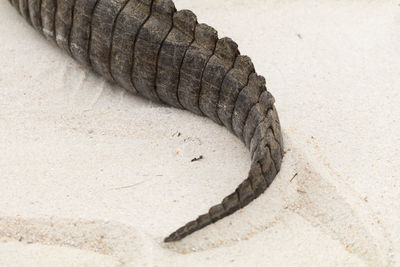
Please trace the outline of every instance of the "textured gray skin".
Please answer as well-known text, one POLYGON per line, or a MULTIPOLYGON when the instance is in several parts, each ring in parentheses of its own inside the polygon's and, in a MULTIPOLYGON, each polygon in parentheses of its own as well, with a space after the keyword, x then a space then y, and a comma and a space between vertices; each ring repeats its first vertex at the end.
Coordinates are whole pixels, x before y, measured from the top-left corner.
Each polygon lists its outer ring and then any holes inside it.
MULTIPOLYGON (((69 54, 71 54, 70 45, 70 38, 73 20, 74 12, 74 8, 75 0, 65 0, 61 1, 58 1, 55 22, 56 41, 58 46, 62 49, 69 54)), ((32 0, 25 0, 30 1, 32 0)))
POLYGON ((243 137, 243 129, 248 115, 251 109, 258 101, 259 97, 263 91, 266 91, 265 84, 265 78, 254 73, 249 76, 249 81, 246 87, 241 90, 237 98, 233 112, 232 117, 232 126, 235 133, 239 138, 243 137))
POLYGON ((89 57, 91 34, 92 22, 92 17, 95 7, 99 0, 75 0, 75 4, 73 20, 71 32, 70 37, 70 49, 73 57, 81 64, 86 66, 91 67, 90 57, 89 57))
POLYGON ((112 39, 114 34, 115 21, 122 10, 128 2, 128 0, 99 0, 93 13, 90 45, 90 60, 94 70, 105 78, 110 81, 114 80, 111 74, 110 58, 111 54, 112 39))
POLYGON ((223 124, 226 128, 233 132, 232 125, 232 116, 236 103, 239 94, 248 83, 249 82, 250 74, 254 72, 255 70, 250 58, 246 56, 237 56, 234 67, 226 76, 222 84, 217 109, 218 116, 223 124))
POLYGON ((111 64, 111 71, 113 79, 119 84, 127 90, 133 92, 137 92, 133 85, 132 78, 132 73, 134 54, 134 49, 138 34, 142 27, 149 18, 152 5, 152 0, 138 0, 136 1, 129 1, 126 6, 119 15, 116 21, 114 33, 114 37, 112 41, 111 64))
POLYGON ((178 97, 182 106, 186 109, 196 114, 203 115, 203 114, 199 106, 199 97, 201 88, 201 84, 205 68, 215 50, 218 37, 216 30, 205 24, 197 24, 195 31, 195 40, 189 48, 184 58, 180 72, 180 82, 178 90, 178 97))
MULTIPOLYGON (((42 27, 41 8, 41 0, 29 0, 28 2, 28 6, 29 10, 30 18, 31 23, 36 30, 41 33, 42 33, 42 27)), ((18 8, 17 6, 14 7, 18 8)))
POLYGON ((57 5, 57 0, 42 0, 41 9, 41 13, 42 23, 43 33, 47 40, 54 42, 55 42, 55 21, 57 5))
POLYGON ((229 38, 223 38, 218 40, 214 54, 210 59, 207 64, 204 71, 203 76, 200 93, 199 106, 202 113, 210 118, 218 124, 222 124, 217 114, 217 106, 219 99, 219 93, 224 79, 226 75, 233 67, 236 58, 239 54, 239 52, 237 44, 229 38))
POLYGON ((179 76, 184 57, 190 45, 194 39, 194 32, 197 21, 197 17, 190 11, 186 10, 182 10, 175 13, 173 19, 173 28, 164 42, 159 55, 156 87, 157 93, 161 101, 177 108, 183 108, 179 101, 177 92, 180 78, 179 76))
POLYGON ((154 0, 153 3, 150 17, 140 31, 138 37, 134 50, 134 57, 132 78, 134 86, 139 93, 148 99, 159 102, 160 100, 156 91, 156 78, 159 53, 163 43, 172 28, 172 16, 176 10, 172 1, 164 0, 154 0))
POLYGON ((19 0, 18 5, 16 2, 15 5, 16 9, 19 5, 20 12, 23 17, 27 20, 29 24, 31 24, 30 20, 30 16, 29 12, 28 3, 29 0, 19 0))
MULTIPOLYGON (((272 95, 267 91, 263 91, 258 101, 251 109, 246 120, 245 125, 243 129, 243 140, 247 148, 250 146, 251 138, 252 138, 257 127, 263 120, 265 117, 267 120, 271 120, 275 119, 273 115, 275 111, 271 110, 275 101, 272 95)), ((271 124, 272 126, 272 121, 271 124)))
POLYGON ((194 232, 229 215, 245 206, 265 191, 272 182, 280 169, 283 155, 283 143, 279 120, 272 95, 266 90, 264 78, 256 74, 250 58, 239 55, 238 45, 228 38, 218 39, 217 33, 212 27, 197 23, 196 16, 188 10, 176 11, 172 0, 8 0, 33 27, 81 63, 89 67, 110 81, 114 81, 129 91, 138 92, 143 96, 154 101, 159 101, 173 106, 186 109, 200 115, 205 115, 216 122, 222 124, 238 136, 250 150, 252 161, 248 176, 233 193, 223 199, 221 203, 214 206, 206 213, 182 227, 165 238, 165 242, 177 241, 194 232))

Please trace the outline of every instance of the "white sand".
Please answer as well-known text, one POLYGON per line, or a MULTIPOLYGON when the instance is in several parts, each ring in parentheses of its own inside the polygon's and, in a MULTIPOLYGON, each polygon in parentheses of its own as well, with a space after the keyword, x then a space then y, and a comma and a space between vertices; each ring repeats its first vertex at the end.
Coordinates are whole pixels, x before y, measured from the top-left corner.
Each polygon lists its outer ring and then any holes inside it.
POLYGON ((397 1, 251 0, 178 0, 177 8, 189 8, 197 13, 200 21, 215 26, 222 36, 228 35, 238 42, 242 53, 252 57, 259 73, 266 76, 269 90, 275 95, 285 137, 286 155, 280 174, 269 190, 245 209, 175 244, 163 245, 162 238, 217 203, 243 180, 249 168, 249 154, 241 143, 227 131, 207 120, 182 111, 156 105, 126 93, 83 68, 31 29, 5 0, 0 5, 0 266, 86 266, 141 265, 154 266, 281 265, 348 265, 394 266, 400 264, 400 10, 397 1), (189 160, 203 154, 204 160, 194 163, 189 160))

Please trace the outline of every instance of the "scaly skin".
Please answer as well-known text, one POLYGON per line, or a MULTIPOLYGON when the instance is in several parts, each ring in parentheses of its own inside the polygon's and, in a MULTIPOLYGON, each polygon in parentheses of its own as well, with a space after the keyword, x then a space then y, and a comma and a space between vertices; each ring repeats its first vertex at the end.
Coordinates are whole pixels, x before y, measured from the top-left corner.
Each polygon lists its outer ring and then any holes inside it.
POLYGON ((252 161, 248 176, 233 193, 223 199, 221 203, 214 206, 205 214, 190 222, 165 238, 165 242, 177 241, 194 232, 231 214, 247 205, 265 191, 272 182, 280 169, 283 155, 283 144, 278 115, 274 105, 274 97, 266 90, 265 79, 257 74, 249 57, 240 55, 237 44, 229 38, 218 39, 217 31, 205 24, 198 24, 196 16, 190 11, 186 10, 177 11, 172 0, 8 0, 22 16, 38 31, 82 64, 87 66, 110 81, 115 82, 130 92, 137 92, 148 99, 164 103, 179 108, 183 108, 200 115, 204 115, 233 132, 250 150, 252 161))

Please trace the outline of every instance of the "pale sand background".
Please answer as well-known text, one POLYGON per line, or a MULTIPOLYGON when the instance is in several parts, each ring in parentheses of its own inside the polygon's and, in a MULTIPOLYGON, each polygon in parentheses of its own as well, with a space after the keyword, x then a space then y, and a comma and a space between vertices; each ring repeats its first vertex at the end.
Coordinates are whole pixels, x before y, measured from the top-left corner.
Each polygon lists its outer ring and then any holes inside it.
POLYGON ((207 120, 179 110, 158 106, 126 93, 86 70, 45 40, 25 23, 5 0, 0 5, 0 266, 121 266, 125 265, 172 266, 263 265, 365 265, 388 266, 400 265, 400 10, 397 1, 327 1, 195 0, 178 0, 177 8, 189 8, 197 13, 200 21, 215 26, 222 36, 228 35, 238 42, 242 53, 252 57, 259 73, 266 76, 268 87, 276 98, 285 138, 286 154, 281 173, 268 191, 245 209, 175 244, 166 246, 161 242, 163 237, 206 210, 233 190, 246 175, 249 167, 249 154, 241 143, 227 131, 207 120), (203 154, 204 160, 194 163, 189 160, 203 154))

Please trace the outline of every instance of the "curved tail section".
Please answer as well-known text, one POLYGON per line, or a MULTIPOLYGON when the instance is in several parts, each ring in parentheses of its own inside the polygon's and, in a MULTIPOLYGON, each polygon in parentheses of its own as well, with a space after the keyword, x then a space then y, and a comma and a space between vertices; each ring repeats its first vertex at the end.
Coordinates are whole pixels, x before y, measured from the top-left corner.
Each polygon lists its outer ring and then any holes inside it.
MULTIPOLYGON (((208 212, 200 216, 195 220, 191 221, 165 238, 163 242, 174 242, 180 240, 194 232, 199 230, 223 218, 232 214, 238 210, 246 206, 264 192, 270 186, 280 169, 283 153, 280 140, 282 139, 279 124, 279 120, 276 111, 273 107, 269 109, 265 107, 266 111, 264 118, 260 120, 256 127, 268 127, 261 138, 257 140, 257 147, 252 154, 252 164, 248 176, 237 188, 234 192, 223 199, 221 203, 210 208, 208 212), (268 125, 262 126, 267 122, 268 125)), ((258 137, 253 136, 253 139, 258 137)))
POLYGON ((283 146, 279 120, 274 104, 274 99, 265 86, 265 79, 255 73, 254 66, 249 57, 240 55, 237 44, 228 37, 219 39, 216 30, 204 24, 198 24, 195 15, 189 11, 177 11, 172 0, 8 0, 38 32, 46 36, 74 57, 81 64, 89 66, 109 80, 113 80, 130 91, 137 91, 148 99, 165 102, 177 107, 182 107, 197 114, 206 115, 216 122, 223 125, 238 136, 250 150, 252 163, 248 176, 233 193, 223 199, 221 203, 212 207, 207 213, 188 223, 166 238, 165 242, 176 241, 243 208, 265 191, 279 172, 283 155, 283 146))

